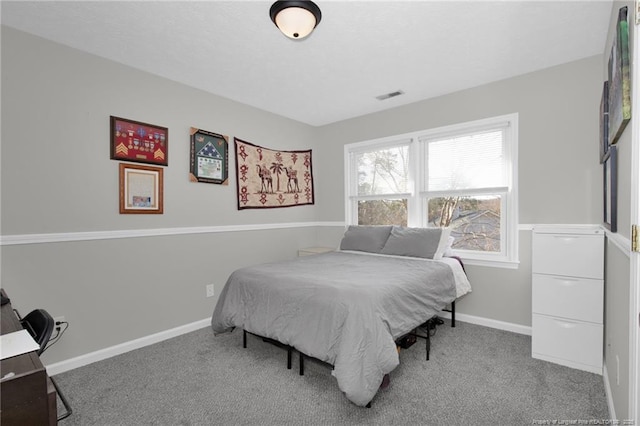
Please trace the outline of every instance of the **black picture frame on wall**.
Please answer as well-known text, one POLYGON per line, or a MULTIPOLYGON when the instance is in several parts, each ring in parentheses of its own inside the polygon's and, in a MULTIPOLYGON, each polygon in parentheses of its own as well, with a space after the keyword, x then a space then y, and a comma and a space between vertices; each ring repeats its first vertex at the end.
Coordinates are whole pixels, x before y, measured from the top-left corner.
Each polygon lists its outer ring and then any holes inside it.
POLYGON ((604 226, 612 232, 617 232, 617 151, 617 147, 611 146, 605 155, 603 161, 603 193, 604 197, 603 202, 603 218, 604 226))
POLYGON ((201 182, 215 184, 228 185, 228 136, 215 133, 192 127, 190 127, 190 171, 189 178, 191 182, 201 182))
POLYGON ((608 91, 608 81, 605 81, 603 85, 603 89, 600 107, 600 142, 599 161, 601 165, 604 161, 605 154, 608 152, 609 146, 609 119, 608 100, 609 96, 608 91))

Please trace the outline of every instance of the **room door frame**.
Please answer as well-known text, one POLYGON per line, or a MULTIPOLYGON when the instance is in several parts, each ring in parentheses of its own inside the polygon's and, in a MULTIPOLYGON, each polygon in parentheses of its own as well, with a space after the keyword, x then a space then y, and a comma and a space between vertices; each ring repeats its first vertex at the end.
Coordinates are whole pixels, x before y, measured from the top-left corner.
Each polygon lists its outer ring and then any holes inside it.
MULTIPOLYGON (((640 425, 640 324, 640 253, 632 251, 630 247, 629 251, 630 263, 630 280, 629 287, 630 291, 629 324, 629 366, 630 370, 629 393, 629 410, 630 420, 635 420, 635 425, 640 425)), ((631 200, 631 224, 640 225, 640 175, 639 171, 640 163, 640 125, 635 125, 632 133, 631 200)), ((640 112, 640 101, 636 99, 635 104, 635 111, 640 112)), ((636 76, 635 81, 640 83, 640 71, 633 72, 636 76)), ((640 89, 634 89, 636 98, 640 96, 640 89)), ((640 48, 635 48, 636 55, 640 54, 640 48)), ((636 38, 636 45, 640 44, 638 38, 636 38)), ((638 117, 635 121, 640 121, 638 117)))
MULTIPOLYGON (((629 322, 630 338, 630 359, 629 408, 631 419, 635 420, 635 425, 640 425, 640 309, 640 253, 630 250, 630 318, 629 322)), ((636 130, 632 134, 631 211, 631 224, 640 225, 640 175, 639 171, 640 163, 640 125, 635 125, 636 130)), ((640 82, 640 70, 636 70, 635 82, 640 82)), ((635 111, 640 112, 640 103, 637 98, 635 111)), ((640 97, 640 89, 634 89, 636 98, 640 97)), ((640 47, 635 49, 636 57, 640 52, 640 47)), ((638 37, 636 37, 636 45, 640 44, 638 37)))
MULTIPOLYGON (((629 367, 630 371, 629 390, 629 420, 633 420, 635 425, 640 425, 640 302, 640 253, 632 251, 630 246, 629 250, 630 266, 630 280, 629 287, 630 291, 629 328, 630 333, 629 340, 629 367)), ((636 25, 631 25, 633 36, 632 113, 636 117, 632 117, 631 164, 630 220, 631 224, 640 225, 640 86, 640 34, 638 22, 637 10, 632 15, 636 25)), ((631 234, 631 230, 624 231, 631 234)), ((637 8, 637 0, 635 4, 637 8)))

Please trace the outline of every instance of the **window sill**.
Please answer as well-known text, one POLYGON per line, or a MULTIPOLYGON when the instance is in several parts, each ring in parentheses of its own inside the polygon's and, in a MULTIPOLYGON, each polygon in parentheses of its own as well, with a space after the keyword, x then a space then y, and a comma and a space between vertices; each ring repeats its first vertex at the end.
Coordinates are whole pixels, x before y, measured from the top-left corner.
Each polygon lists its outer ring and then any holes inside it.
POLYGON ((475 259, 465 258, 461 256, 461 258, 465 266, 469 265, 489 267, 508 269, 518 269, 520 262, 516 260, 517 261, 503 260, 497 260, 475 259))

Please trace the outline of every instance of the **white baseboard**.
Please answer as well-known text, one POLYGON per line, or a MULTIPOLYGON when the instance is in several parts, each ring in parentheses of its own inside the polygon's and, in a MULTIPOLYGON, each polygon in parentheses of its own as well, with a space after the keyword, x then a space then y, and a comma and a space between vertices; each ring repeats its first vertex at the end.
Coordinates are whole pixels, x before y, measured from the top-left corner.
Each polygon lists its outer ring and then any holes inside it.
MULTIPOLYGON (((210 317, 199 321, 147 336, 76 357, 63 361, 45 366, 49 375, 55 375, 134 350, 203 328, 210 326, 210 317)), ((531 335, 531 327, 464 314, 456 313, 456 320, 527 335, 531 335)), ((442 312, 440 316, 450 319, 451 315, 447 312, 442 312)))
MULTIPOLYGON (((517 324, 505 322, 497 320, 480 317, 456 312, 456 321, 460 321, 488 327, 512 332, 520 334, 528 335, 532 334, 530 326, 525 326, 517 324)), ((442 312, 438 314, 445 318, 451 319, 451 312, 442 312)))
POLYGON ((210 318, 205 319, 147 336, 103 349, 63 361, 51 364, 46 366, 48 374, 52 376, 102 360, 153 344, 184 334, 210 326, 211 322, 210 318))
MULTIPOLYGON (((47 372, 52 376, 80 367, 137 349, 194 331, 207 327, 211 324, 211 318, 205 318, 205 319, 133 340, 63 361, 47 365, 47 372)), ((471 315, 456 313, 456 320, 512 332, 514 333, 531 335, 531 327, 471 315)), ((451 319, 451 314, 448 312, 442 312, 441 317, 451 319)))
POLYGON ((607 368, 605 363, 603 367, 603 376, 605 391, 607 399, 607 403, 609 412, 609 419, 617 419, 615 412, 615 406, 612 397, 612 393, 607 368))
MULTIPOLYGON (((46 367, 48 374, 52 376, 58 374, 115 356, 159 342, 206 327, 210 325, 210 317, 202 320, 130 341, 66 360, 48 365, 46 367)), ((531 327, 490 319, 464 314, 456 313, 456 320, 517 333, 520 334, 531 335, 531 327)), ((442 317, 450 319, 451 317, 450 312, 440 312, 442 317)))

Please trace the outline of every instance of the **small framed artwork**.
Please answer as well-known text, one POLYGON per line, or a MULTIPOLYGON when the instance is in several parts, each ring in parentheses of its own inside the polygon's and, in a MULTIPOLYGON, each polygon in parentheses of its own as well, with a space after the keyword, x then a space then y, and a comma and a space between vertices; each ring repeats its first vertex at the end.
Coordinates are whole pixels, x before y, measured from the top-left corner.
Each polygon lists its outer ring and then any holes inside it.
POLYGON ((608 125, 609 127, 608 104, 608 81, 604 81, 603 90, 600 107, 600 150, 599 157, 601 165, 604 161, 604 157, 607 152, 609 148, 608 125))
POLYGON ((168 128, 132 120, 111 116, 110 119, 110 147, 111 159, 168 166, 168 128))
POLYGON ((617 147, 612 146, 604 156, 603 165, 603 192, 604 196, 603 203, 603 216, 604 226, 612 232, 617 232, 617 147))
POLYGON ((613 40, 611 51, 608 63, 609 99, 609 126, 608 133, 609 145, 615 145, 623 132, 631 117, 631 93, 630 70, 630 59, 628 17, 628 11, 626 6, 619 9, 615 36, 613 40))
POLYGON ((190 154, 190 181, 226 185, 228 185, 228 136, 226 136, 192 127, 190 130, 191 137, 190 154))
POLYGON ((163 169, 159 167, 146 166, 123 163, 119 164, 119 192, 120 214, 163 214, 163 169))

